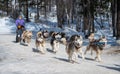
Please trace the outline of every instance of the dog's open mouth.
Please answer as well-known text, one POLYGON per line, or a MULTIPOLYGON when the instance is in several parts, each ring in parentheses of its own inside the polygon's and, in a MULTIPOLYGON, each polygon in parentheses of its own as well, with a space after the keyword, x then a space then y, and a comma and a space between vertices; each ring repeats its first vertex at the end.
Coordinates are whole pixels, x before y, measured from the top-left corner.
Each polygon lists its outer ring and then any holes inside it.
POLYGON ((79 44, 74 44, 77 49, 81 48, 81 45, 79 44))

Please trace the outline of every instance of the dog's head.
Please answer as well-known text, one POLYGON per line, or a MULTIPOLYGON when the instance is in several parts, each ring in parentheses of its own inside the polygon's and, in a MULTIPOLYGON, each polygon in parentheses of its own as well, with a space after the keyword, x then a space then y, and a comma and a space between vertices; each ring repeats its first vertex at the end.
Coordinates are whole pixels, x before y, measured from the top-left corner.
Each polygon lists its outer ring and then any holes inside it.
POLYGON ((57 39, 61 39, 61 34, 58 32, 53 32, 51 35, 52 38, 57 39))
POLYGON ((42 32, 40 30, 37 34, 36 40, 42 42, 44 38, 42 32))
POLYGON ((60 33, 56 33, 55 35, 55 39, 59 39, 60 41, 61 37, 61 34, 60 33))
POLYGON ((27 38, 31 39, 33 34, 32 35, 32 31, 26 31, 26 33, 25 33, 27 38))
POLYGON ((66 36, 67 35, 63 32, 59 33, 61 34, 61 38, 65 38, 66 36))
POLYGON ((107 40, 105 36, 104 36, 99 39, 99 43, 101 47, 105 47, 107 44, 107 40))
POLYGON ((82 38, 83 37, 78 35, 76 36, 75 37, 74 43, 76 47, 81 47, 83 42, 82 38))
POLYGON ((42 32, 40 30, 37 34, 37 38, 39 38, 43 37, 42 32))
POLYGON ((88 38, 90 42, 94 41, 94 33, 91 33, 89 37, 88 38))
POLYGON ((80 35, 72 35, 69 40, 71 42, 75 41, 79 36, 80 35))
POLYGON ((76 47, 79 48, 82 46, 83 40, 82 41, 82 36, 76 35, 72 35, 70 39, 70 42, 73 42, 76 47))
POLYGON ((43 37, 46 38, 50 37, 49 36, 49 32, 46 30, 45 30, 41 33, 43 33, 43 37))

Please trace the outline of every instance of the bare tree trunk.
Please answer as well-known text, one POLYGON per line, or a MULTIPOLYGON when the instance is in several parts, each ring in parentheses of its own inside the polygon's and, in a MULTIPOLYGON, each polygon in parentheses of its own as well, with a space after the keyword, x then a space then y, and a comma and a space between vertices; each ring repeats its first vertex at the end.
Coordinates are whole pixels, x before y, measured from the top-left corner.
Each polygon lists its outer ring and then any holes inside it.
POLYGON ((117 39, 120 39, 120 0, 117 0, 117 39))
POLYGON ((44 12, 45 14, 44 13, 46 19, 47 17, 47 9, 48 1, 46 0, 44 0, 44 4, 45 2, 44 7, 44 12))
POLYGON ((115 14, 115 8, 116 10, 115 5, 115 0, 112 0, 111 4, 112 3, 111 7, 112 5, 112 23, 113 33, 113 37, 117 36, 116 35, 116 31, 115 27, 116 29, 115 17, 116 17, 115 14))
POLYGON ((83 31, 85 35, 86 39, 87 38, 89 33, 88 32, 90 31, 88 31, 90 27, 89 21, 90 19, 89 18, 90 14, 89 16, 90 12, 89 7, 90 5, 87 0, 84 0, 83 5, 84 10, 83 13, 83 31))
POLYGON ((57 12, 57 18, 58 26, 59 28, 63 28, 63 21, 65 9, 64 8, 64 4, 63 0, 56 0, 57 12))
POLYGON ((65 9, 67 17, 67 24, 69 28, 70 26, 71 20, 73 7, 72 6, 73 2, 72 4, 73 1, 71 0, 67 0, 63 2, 65 2, 65 9))
POLYGON ((39 20, 39 7, 38 0, 37 1, 37 13, 36 20, 39 20))
POLYGON ((48 5, 49 3, 49 11, 51 12, 52 0, 49 0, 48 5))
MULTIPOLYGON (((19 11, 22 11, 22 5, 20 0, 19 3, 19 11)), ((18 0, 15 0, 15 4, 16 2, 18 0)))
POLYGON ((7 9, 7 17, 9 12, 8 10, 9 8, 8 4, 8 0, 6 1, 7 9))
POLYGON ((88 30, 88 28, 89 22, 88 17, 84 16, 83 20, 84 22, 83 21, 84 26, 83 28, 85 30, 83 31, 88 30))
POLYGON ((101 25, 100 26, 102 30, 104 28, 103 23, 102 14, 100 14, 100 19, 101 25))
POLYGON ((74 21, 75 9, 75 2, 76 1, 72 0, 72 7, 71 18, 71 23, 75 22, 74 21))
POLYGON ((28 0, 26 0, 26 21, 29 22, 29 19, 28 12, 29 14, 28 9, 28 0))
MULTIPOLYGON (((17 0, 14 0, 14 3, 12 5, 12 15, 14 19, 18 18, 20 12, 18 10, 16 6, 17 0)), ((19 1, 19 6, 21 4, 21 1, 19 1)), ((20 8, 21 7, 19 7, 19 8, 20 8)))
POLYGON ((77 17, 77 20, 76 29, 79 33, 81 30, 81 17, 77 17))
POLYGON ((90 32, 94 32, 94 0, 90 0, 90 32))

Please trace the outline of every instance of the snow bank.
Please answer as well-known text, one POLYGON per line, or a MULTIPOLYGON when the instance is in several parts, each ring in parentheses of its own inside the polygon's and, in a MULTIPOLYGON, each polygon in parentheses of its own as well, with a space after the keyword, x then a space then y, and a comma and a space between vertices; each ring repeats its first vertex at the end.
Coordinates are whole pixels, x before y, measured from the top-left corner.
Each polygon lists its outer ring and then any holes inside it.
POLYGON ((0 24, 1 22, 0 27, 0 34, 8 34, 14 32, 15 32, 16 26, 15 28, 15 23, 13 23, 13 20, 8 18, 9 17, 3 17, 5 18, 0 18, 0 24))

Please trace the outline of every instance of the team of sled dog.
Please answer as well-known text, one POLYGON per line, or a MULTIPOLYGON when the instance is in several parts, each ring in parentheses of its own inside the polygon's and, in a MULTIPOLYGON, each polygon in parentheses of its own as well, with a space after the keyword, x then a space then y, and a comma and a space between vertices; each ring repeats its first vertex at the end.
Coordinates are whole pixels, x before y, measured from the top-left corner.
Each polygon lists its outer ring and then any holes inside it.
MULTIPOLYGON (((68 58, 69 62, 73 62, 71 63, 77 62, 78 54, 79 53, 81 54, 82 58, 83 59, 84 59, 84 55, 88 52, 87 51, 91 50, 91 54, 93 50, 94 51, 95 51, 96 54, 95 59, 96 60, 100 62, 102 61, 101 58, 101 54, 107 42, 106 38, 104 36, 99 38, 100 39, 95 40, 97 39, 94 39, 94 33, 91 33, 89 37, 88 36, 89 42, 89 43, 86 48, 85 52, 83 54, 82 48, 83 40, 82 36, 75 34, 77 35, 72 35, 71 37, 67 37, 65 33, 61 32, 62 33, 53 31, 49 32, 46 30, 43 31, 41 31, 37 32, 36 37, 35 43, 36 47, 36 49, 40 51, 43 54, 45 54, 45 43, 49 41, 47 41, 48 37, 50 40, 50 44, 52 48, 52 50, 54 53, 58 53, 56 52, 59 51, 59 45, 60 43, 64 45, 65 45, 65 49, 68 56, 68 58)), ((20 41, 21 42, 27 43, 29 46, 29 44, 31 41, 32 35, 33 35, 31 31, 26 31, 28 30, 24 31, 22 34, 22 37, 20 41)))

